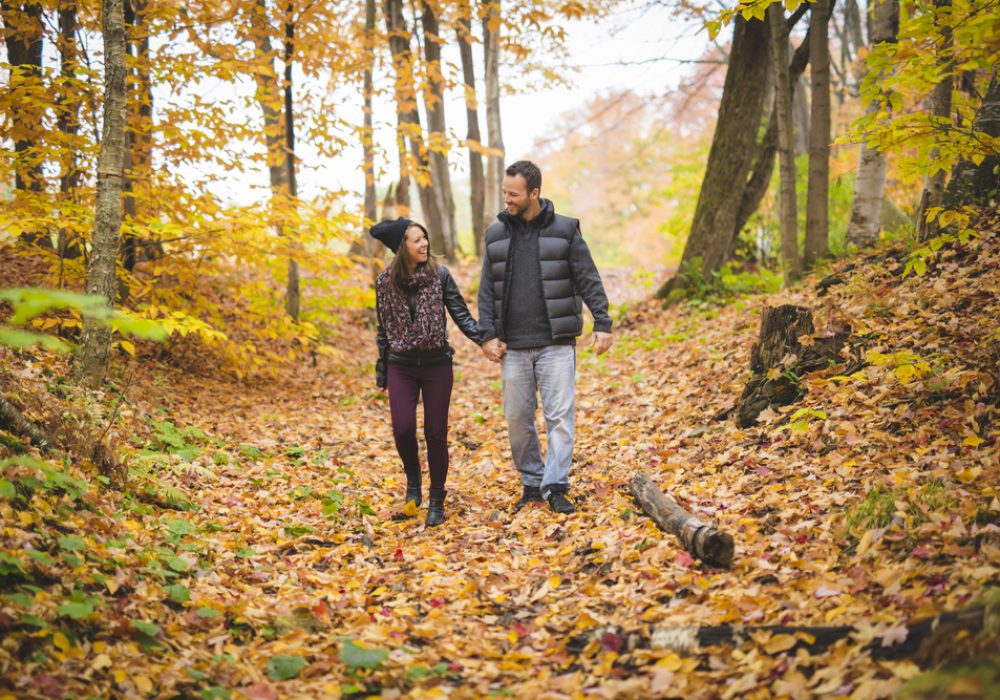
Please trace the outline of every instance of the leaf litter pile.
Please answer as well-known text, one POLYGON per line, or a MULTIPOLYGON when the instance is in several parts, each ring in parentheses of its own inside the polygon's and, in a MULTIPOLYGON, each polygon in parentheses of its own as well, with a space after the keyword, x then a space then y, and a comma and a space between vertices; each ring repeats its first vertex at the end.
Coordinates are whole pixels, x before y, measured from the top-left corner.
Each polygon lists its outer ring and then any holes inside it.
MULTIPOLYGON (((341 356, 282 370, 277 377, 239 382, 222 372, 193 372, 142 362, 121 371, 120 392, 85 396, 65 379, 65 359, 1 350, 0 393, 51 434, 76 430, 71 405, 85 404, 131 473, 127 490, 108 489, 90 458, 41 448, 12 430, 1 431, 0 697, 483 697, 883 697, 933 684, 920 671, 948 661, 967 665, 926 697, 997 693, 996 585, 1000 582, 1000 462, 997 458, 1000 244, 993 225, 983 237, 957 249, 943 248, 922 276, 904 275, 905 255, 885 253, 838 263, 834 283, 817 294, 815 278, 794 291, 724 305, 630 303, 616 307, 615 347, 600 359, 581 346, 578 357, 577 432, 572 494, 580 510, 572 516, 553 515, 542 503, 514 511, 520 488, 506 439, 497 367, 452 328, 456 357, 446 524, 425 528, 425 506, 412 518, 401 507, 404 479, 393 446, 386 399, 373 382, 374 330, 361 318, 339 346, 341 356), (744 386, 763 305, 807 305, 815 315, 818 336, 847 326, 851 334, 841 362, 801 378, 801 400, 765 410, 756 426, 740 429, 729 415, 744 386), (636 473, 644 473, 697 517, 733 535, 737 553, 729 570, 701 564, 642 512, 627 490, 636 473), (901 653, 917 621, 985 605, 984 626, 950 631, 943 624, 918 651, 901 653), (699 643, 697 630, 734 631, 699 643)), ((472 268, 455 271, 467 283, 475 277, 472 268)))

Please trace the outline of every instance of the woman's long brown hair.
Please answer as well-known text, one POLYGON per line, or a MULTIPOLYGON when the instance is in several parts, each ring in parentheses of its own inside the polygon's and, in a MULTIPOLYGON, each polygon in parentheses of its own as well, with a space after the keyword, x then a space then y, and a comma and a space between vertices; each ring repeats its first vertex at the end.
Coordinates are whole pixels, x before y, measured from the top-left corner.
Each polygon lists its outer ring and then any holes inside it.
MULTIPOLYGON (((428 248, 428 262, 412 265, 406 245, 405 232, 404 237, 400 244, 398 251, 389 268, 389 277, 390 285, 401 295, 406 296, 406 283, 411 273, 410 268, 416 269, 419 265, 426 265, 433 273, 437 274, 437 263, 428 248)), ((412 221, 407 230, 411 227, 417 227, 422 231, 430 244, 429 232, 423 225, 412 221)))

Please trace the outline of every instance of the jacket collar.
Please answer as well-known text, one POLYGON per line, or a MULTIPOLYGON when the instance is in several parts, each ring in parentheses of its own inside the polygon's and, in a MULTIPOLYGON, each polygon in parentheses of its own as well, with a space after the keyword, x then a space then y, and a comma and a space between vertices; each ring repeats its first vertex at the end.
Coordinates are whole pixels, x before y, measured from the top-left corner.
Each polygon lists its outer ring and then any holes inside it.
MULTIPOLYGON (((555 215, 554 205, 550 200, 543 198, 539 199, 541 209, 538 215, 527 224, 540 229, 551 223, 555 215)), ((519 218, 511 216, 505 209, 499 213, 497 217, 508 229, 513 230, 524 228, 526 224, 519 218)))

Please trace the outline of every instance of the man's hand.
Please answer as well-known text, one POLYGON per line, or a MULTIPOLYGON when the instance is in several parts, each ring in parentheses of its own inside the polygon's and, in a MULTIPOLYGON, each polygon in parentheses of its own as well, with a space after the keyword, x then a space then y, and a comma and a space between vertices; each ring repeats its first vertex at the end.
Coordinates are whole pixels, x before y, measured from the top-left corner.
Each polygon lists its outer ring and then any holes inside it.
POLYGON ((592 347, 598 356, 610 349, 613 341, 611 332, 601 332, 595 331, 593 335, 592 347))
POLYGON ((483 343, 481 347, 483 352, 490 361, 495 362, 499 362, 506 351, 506 345, 496 337, 483 343))

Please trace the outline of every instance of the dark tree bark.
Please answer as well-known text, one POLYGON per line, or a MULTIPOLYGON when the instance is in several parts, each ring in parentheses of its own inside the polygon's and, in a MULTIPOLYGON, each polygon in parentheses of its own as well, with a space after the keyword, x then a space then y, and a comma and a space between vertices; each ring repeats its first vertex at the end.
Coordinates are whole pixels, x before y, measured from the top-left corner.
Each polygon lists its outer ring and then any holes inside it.
POLYGON ((441 46, 443 42, 437 17, 431 4, 425 0, 422 3, 421 21, 424 35, 424 53, 428 78, 424 98, 428 127, 428 148, 434 196, 441 215, 442 228, 437 235, 431 237, 432 248, 437 248, 437 252, 445 256, 452 263, 456 262, 457 237, 455 226, 455 208, 448 163, 448 145, 444 101, 444 85, 441 62, 441 46))
MULTIPOLYGON (((756 143, 757 126, 760 122, 763 107, 764 93, 759 87, 768 81, 768 22, 746 21, 738 16, 735 22, 733 42, 715 130, 689 236, 682 256, 681 273, 709 275, 723 265, 727 258, 740 204, 739 194, 745 187, 756 143)), ((682 276, 678 275, 664 283, 656 293, 657 298, 666 298, 674 288, 684 286, 682 276)))
MULTIPOLYGON (((19 105, 12 115, 14 131, 19 135, 14 140, 14 155, 15 196, 24 199, 29 209, 36 210, 41 204, 35 200, 43 190, 42 156, 39 152, 37 140, 41 138, 44 106, 30 96, 39 86, 42 80, 43 28, 43 10, 41 4, 33 2, 13 2, 2 0, 0 4, 4 23, 4 38, 10 70, 8 84, 15 102, 19 105)), ((52 242, 44 231, 23 231, 20 236, 22 243, 51 248, 52 242)))
MULTIPOLYGON (((121 200, 124 172, 126 105, 126 43, 123 5, 122 0, 103 0, 102 20, 104 41, 105 71, 104 123, 98 163, 95 226, 86 290, 88 294, 101 295, 112 306, 116 287, 116 264, 120 242, 121 216, 121 200)), ((94 388, 102 383, 108 369, 111 334, 110 327, 85 317, 75 372, 82 382, 94 388)))
MULTIPOLYGON (((82 174, 78 166, 79 101, 73 94, 69 86, 76 76, 76 69, 79 62, 79 48, 76 40, 77 22, 76 0, 69 0, 59 7, 59 33, 58 46, 60 57, 60 74, 63 82, 58 99, 57 126, 64 139, 60 167, 60 195, 64 201, 74 201, 82 174)), ((61 259, 77 259, 82 253, 81 241, 76 233, 64 227, 59 230, 58 250, 61 259)))
POLYGON ((740 427, 748 427, 755 424, 759 414, 770 406, 788 405, 799 399, 804 393, 798 380, 801 374, 825 367, 839 360, 839 353, 850 333, 837 333, 833 336, 814 338, 808 348, 802 345, 800 338, 813 336, 815 331, 810 310, 799 306, 783 305, 776 307, 764 307, 761 313, 761 323, 758 341, 752 347, 750 361, 751 378, 737 404, 737 419, 740 427), (780 369, 780 374, 772 379, 767 376, 772 369, 780 369))
POLYGON ((408 192, 403 185, 403 181, 412 174, 416 179, 422 212, 433 242, 443 229, 442 212, 438 206, 433 187, 416 97, 412 71, 413 60, 410 45, 410 35, 404 18, 402 0, 384 0, 383 9, 389 37, 389 45, 396 74, 395 89, 400 138, 401 142, 408 142, 411 156, 416 172, 411 173, 405 164, 405 143, 400 143, 400 156, 404 163, 401 174, 400 186, 397 190, 397 205, 402 203, 399 191, 408 192))
POLYGON ((500 25, 500 0, 483 0, 488 3, 487 13, 483 19, 486 113, 488 144, 491 153, 487 157, 487 165, 485 187, 485 217, 489 223, 503 208, 502 190, 505 167, 504 163, 505 151, 502 133, 500 105, 500 83, 499 79, 500 45, 499 41, 500 25))
MULTIPOLYGON (((941 34, 942 42, 937 48, 938 54, 937 64, 941 73, 941 78, 931 94, 931 118, 936 128, 947 129, 952 126, 950 115, 951 111, 954 81, 952 73, 953 53, 953 41, 951 25, 943 16, 951 14, 952 0, 934 0, 935 20, 941 34)), ((928 209, 942 206, 947 173, 943 168, 939 168, 926 177, 917 214, 916 223, 919 240, 926 240, 937 235, 939 228, 936 219, 930 222, 926 221, 926 213, 928 209)), ((938 161, 938 148, 931 151, 931 162, 938 161)))
POLYGON ((732 536, 703 522, 680 506, 672 496, 663 493, 645 474, 636 474, 631 480, 629 486, 630 492, 646 513, 651 516, 660 528, 678 538, 685 550, 702 560, 715 566, 727 567, 731 565, 734 553, 734 542, 732 536))
POLYGON ((474 61, 472 47, 471 4, 467 0, 461 4, 461 14, 457 28, 457 36, 463 73, 467 119, 467 146, 469 154, 469 167, 471 186, 471 216, 475 255, 482 256, 483 234, 490 221, 484 217, 485 205, 485 187, 483 161, 480 151, 482 147, 478 116, 478 102, 476 94, 474 61))
POLYGON ((829 255, 829 167, 831 131, 830 59, 828 34, 831 9, 831 0, 815 0, 812 5, 810 21, 809 44, 811 71, 811 97, 809 163, 804 250, 804 265, 809 268, 816 264, 820 259, 829 255))
MULTIPOLYGON (((364 48, 363 90, 364 110, 362 137, 362 147, 363 157, 362 172, 365 180, 363 210, 365 219, 370 222, 376 222, 377 210, 377 199, 374 164, 373 129, 373 74, 376 55, 374 43, 374 35, 376 19, 376 7, 375 0, 365 0, 365 25, 362 37, 364 48)), ((372 258, 376 256, 378 242, 370 236, 364 233, 351 245, 351 255, 372 258)))
MULTIPOLYGON (((943 199, 943 205, 948 209, 955 209, 968 204, 983 204, 1000 193, 1000 157, 995 153, 987 157, 977 166, 971 160, 963 158, 955 166, 943 199)), ((994 138, 1000 137, 1000 82, 995 65, 992 77, 973 124, 973 132, 987 135, 994 138)))
MULTIPOLYGON (((297 203, 297 179, 296 175, 297 163, 295 152, 294 104, 293 99, 293 60, 295 36, 294 7, 292 0, 288 0, 285 7, 284 40, 284 51, 283 55, 284 71, 285 162, 287 171, 287 189, 290 203, 297 203)), ((293 253, 288 258, 285 306, 285 313, 294 320, 298 319, 300 308, 300 284, 299 265, 295 257, 298 247, 292 244, 293 253)))
POLYGON ((801 278, 801 262, 798 246, 796 176, 795 157, 792 140, 792 110, 788 47, 788 33, 782 4, 774 3, 768 7, 767 12, 771 31, 774 78, 778 136, 778 149, 780 180, 780 222, 784 285, 789 287, 801 278))

